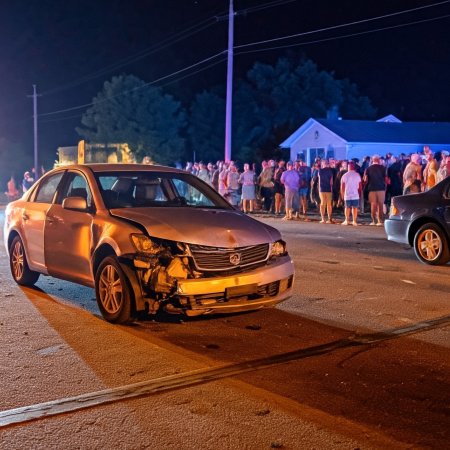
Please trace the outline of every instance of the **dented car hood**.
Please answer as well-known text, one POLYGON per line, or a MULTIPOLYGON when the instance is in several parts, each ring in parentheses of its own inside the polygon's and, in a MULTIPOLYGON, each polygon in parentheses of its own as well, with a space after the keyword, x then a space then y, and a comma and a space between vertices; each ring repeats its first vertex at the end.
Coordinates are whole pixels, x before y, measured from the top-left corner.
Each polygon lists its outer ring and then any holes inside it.
POLYGON ((111 215, 138 223, 145 227, 149 236, 168 240, 200 245, 230 248, 235 248, 273 242, 281 238, 279 231, 274 228, 253 219, 235 210, 208 209, 187 207, 170 208, 166 207, 150 207, 148 208, 123 208, 110 210, 111 215))

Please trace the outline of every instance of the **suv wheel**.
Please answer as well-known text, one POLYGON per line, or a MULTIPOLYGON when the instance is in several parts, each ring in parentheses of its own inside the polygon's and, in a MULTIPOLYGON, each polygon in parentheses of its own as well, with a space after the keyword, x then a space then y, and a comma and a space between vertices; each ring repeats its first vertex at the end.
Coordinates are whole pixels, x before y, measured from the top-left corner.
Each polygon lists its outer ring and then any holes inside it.
POLYGON ((433 223, 427 223, 420 227, 414 238, 414 250, 417 257, 421 262, 432 265, 442 265, 447 263, 450 259, 449 243, 447 237, 439 226, 433 223))

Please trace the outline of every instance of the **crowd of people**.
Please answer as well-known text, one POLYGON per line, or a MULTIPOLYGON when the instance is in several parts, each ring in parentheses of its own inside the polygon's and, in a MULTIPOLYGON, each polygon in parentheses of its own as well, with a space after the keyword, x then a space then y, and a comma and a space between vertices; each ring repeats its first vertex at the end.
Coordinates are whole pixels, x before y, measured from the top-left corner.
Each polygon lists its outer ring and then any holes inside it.
POLYGON ((417 193, 431 188, 450 174, 450 157, 447 151, 433 153, 429 146, 424 146, 423 152, 396 156, 390 153, 384 156, 374 155, 360 159, 342 160, 316 158, 311 167, 303 161, 262 161, 259 171, 256 164, 244 164, 241 172, 237 163, 220 161, 216 163, 188 162, 185 170, 197 176, 210 184, 233 205, 240 207, 245 214, 257 211, 283 216, 285 220, 303 219, 308 220, 308 212, 315 207, 320 214, 320 223, 334 223, 333 212, 337 209, 343 209, 345 218, 341 225, 358 225, 358 212, 365 212, 366 205, 370 205, 371 225, 382 226, 392 198, 397 195, 417 193))
MULTIPOLYGON (((20 197, 23 193, 27 192, 29 188, 33 185, 36 179, 35 173, 35 169, 33 168, 29 171, 25 171, 20 185, 18 187, 15 180, 14 176, 11 176, 7 183, 7 189, 5 192, 6 198, 7 196, 8 201, 13 201, 20 197)), ((45 174, 45 169, 41 165, 41 175, 45 174)))
MULTIPOLYGON (((396 156, 390 153, 382 157, 378 155, 364 157, 362 161, 356 158, 343 160, 316 158, 311 167, 301 160, 294 161, 274 160, 262 161, 259 168, 255 163, 245 163, 240 171, 239 165, 234 161, 217 161, 216 163, 188 162, 185 169, 211 185, 234 206, 241 208, 244 213, 252 213, 256 211, 281 216, 286 220, 302 219, 308 221, 308 213, 314 208, 320 213, 321 223, 334 223, 333 212, 341 208, 346 216, 341 225, 358 225, 358 212, 365 212, 366 205, 370 205, 371 225, 382 225, 386 214, 390 206, 391 198, 398 195, 416 193, 430 189, 437 183, 450 175, 450 157, 447 151, 433 153, 429 146, 424 146, 423 152, 396 156)), ((29 189, 36 179, 34 170, 25 172, 19 189, 13 177, 8 181, 6 195, 12 201, 29 189)))

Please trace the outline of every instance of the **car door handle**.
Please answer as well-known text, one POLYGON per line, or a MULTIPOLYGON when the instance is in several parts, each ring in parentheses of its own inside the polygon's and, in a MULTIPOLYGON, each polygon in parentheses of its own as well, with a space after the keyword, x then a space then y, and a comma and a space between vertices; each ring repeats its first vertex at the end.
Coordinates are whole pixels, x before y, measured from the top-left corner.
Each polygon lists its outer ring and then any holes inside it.
POLYGON ((57 220, 54 216, 53 216, 47 216, 47 218, 46 219, 49 224, 53 224, 58 221, 57 220))
POLYGON ((22 215, 22 219, 25 221, 29 220, 29 218, 28 214, 24 213, 22 215))

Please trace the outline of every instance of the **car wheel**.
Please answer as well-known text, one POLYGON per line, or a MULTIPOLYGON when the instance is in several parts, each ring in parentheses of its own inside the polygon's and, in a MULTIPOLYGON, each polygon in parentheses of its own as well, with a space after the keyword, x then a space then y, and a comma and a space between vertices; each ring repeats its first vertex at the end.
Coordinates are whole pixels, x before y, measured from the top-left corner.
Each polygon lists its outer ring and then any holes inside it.
POLYGON ((417 257, 421 262, 432 265, 439 265, 446 264, 450 259, 449 243, 444 233, 440 227, 433 223, 429 223, 420 227, 415 236, 414 241, 414 250, 417 257))
POLYGON ((125 323, 131 321, 131 291, 128 280, 115 257, 108 256, 100 264, 96 273, 95 282, 96 299, 102 315, 108 322, 117 323, 125 323))
POLYGON ((10 257, 10 267, 11 273, 15 281, 20 285, 27 286, 31 286, 35 284, 39 278, 40 273, 30 270, 28 265, 23 243, 20 237, 16 236, 13 240, 10 249, 9 253, 10 257))

